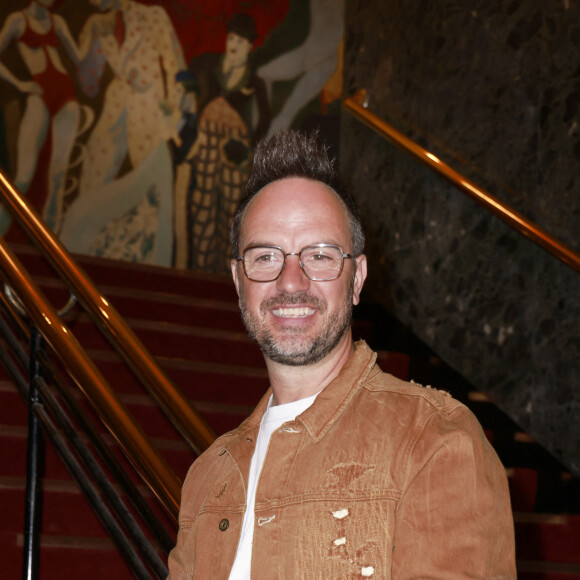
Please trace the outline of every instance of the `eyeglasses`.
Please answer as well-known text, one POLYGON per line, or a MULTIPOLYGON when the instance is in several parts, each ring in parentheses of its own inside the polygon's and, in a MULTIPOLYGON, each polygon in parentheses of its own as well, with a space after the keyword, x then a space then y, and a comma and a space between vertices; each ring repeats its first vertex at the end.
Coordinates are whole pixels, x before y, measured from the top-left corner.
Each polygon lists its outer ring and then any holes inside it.
POLYGON ((285 253, 280 247, 272 246, 249 246, 237 257, 237 261, 242 261, 245 274, 250 280, 258 282, 270 282, 276 280, 281 274, 285 266, 286 256, 298 255, 300 266, 306 276, 313 281, 330 281, 339 277, 342 271, 344 259, 354 258, 351 254, 343 253, 342 249, 337 245, 321 243, 305 247, 298 252, 285 253))

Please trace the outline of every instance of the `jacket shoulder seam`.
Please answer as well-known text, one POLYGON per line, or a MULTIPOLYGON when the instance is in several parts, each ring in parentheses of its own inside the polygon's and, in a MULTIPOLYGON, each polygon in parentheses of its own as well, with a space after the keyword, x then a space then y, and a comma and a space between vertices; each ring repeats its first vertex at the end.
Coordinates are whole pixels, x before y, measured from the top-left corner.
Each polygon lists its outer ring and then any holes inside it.
POLYGON ((455 409, 464 405, 445 390, 435 388, 429 385, 425 386, 413 381, 404 381, 386 373, 382 372, 362 385, 367 391, 390 393, 407 397, 418 397, 423 399, 439 411, 446 413, 450 413, 455 409))

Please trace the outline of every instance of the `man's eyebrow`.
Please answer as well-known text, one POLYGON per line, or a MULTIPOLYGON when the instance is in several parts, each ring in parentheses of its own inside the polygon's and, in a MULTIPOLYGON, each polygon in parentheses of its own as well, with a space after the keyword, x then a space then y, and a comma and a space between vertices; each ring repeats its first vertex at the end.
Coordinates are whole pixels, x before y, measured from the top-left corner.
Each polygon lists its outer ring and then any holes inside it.
POLYGON ((259 240, 257 241, 253 241, 245 245, 247 246, 244 247, 253 246, 273 246, 278 247, 278 244, 273 242, 267 241, 259 240))

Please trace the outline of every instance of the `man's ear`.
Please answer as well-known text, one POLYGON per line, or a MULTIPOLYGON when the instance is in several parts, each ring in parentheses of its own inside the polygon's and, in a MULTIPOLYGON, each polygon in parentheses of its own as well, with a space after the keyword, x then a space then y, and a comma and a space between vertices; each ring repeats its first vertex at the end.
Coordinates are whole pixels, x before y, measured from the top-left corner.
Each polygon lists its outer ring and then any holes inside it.
POLYGON ((360 300, 360 294, 362 290, 365 280, 367 276, 367 260, 365 255, 362 254, 355 259, 356 268, 354 277, 353 292, 353 296, 352 300, 354 305, 358 304, 360 300))
POLYGON ((231 262, 231 268, 232 276, 236 289, 238 296, 240 296, 240 292, 238 274, 238 267, 239 261, 237 260, 232 259, 231 262))

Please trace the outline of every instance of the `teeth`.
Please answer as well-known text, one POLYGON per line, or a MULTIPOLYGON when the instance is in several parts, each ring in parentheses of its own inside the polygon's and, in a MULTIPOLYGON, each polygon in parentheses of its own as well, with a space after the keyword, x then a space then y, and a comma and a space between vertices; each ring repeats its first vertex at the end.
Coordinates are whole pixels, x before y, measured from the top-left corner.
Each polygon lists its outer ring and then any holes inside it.
POLYGON ((301 307, 297 308, 280 308, 272 310, 273 314, 278 317, 304 317, 309 316, 315 313, 314 309, 307 307, 301 307))

